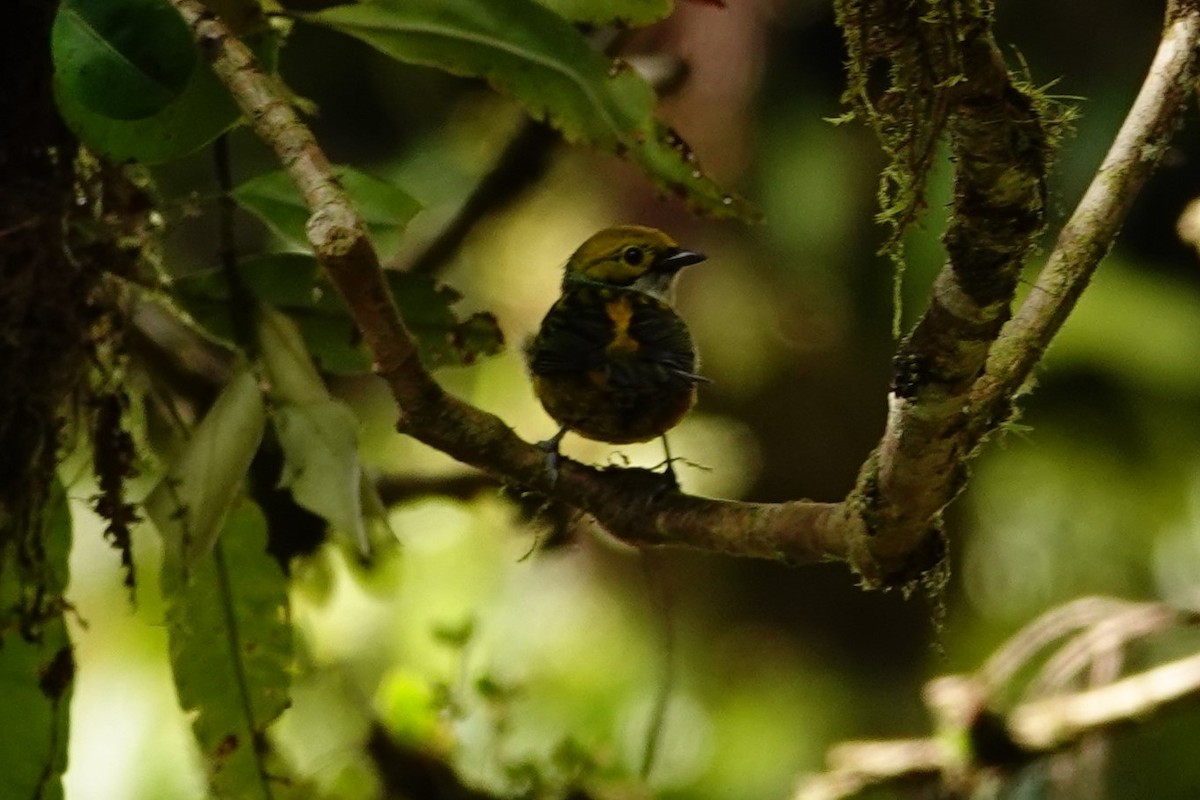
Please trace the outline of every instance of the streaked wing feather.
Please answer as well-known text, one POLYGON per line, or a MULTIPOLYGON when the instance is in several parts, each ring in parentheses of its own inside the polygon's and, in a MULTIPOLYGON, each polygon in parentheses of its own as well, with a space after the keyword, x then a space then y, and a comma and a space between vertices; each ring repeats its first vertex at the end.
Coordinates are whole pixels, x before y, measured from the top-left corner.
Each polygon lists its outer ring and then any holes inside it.
POLYGON ((585 287, 566 293, 549 311, 538 333, 526 350, 531 371, 537 375, 574 374, 603 370, 609 387, 618 392, 640 392, 683 388, 705 380, 696 374, 696 358, 691 338, 684 322, 668 304, 640 292, 627 291, 633 310, 627 333, 639 344, 637 350, 629 353, 610 353, 605 350, 614 337, 614 325, 604 306, 619 290, 594 290, 585 287))
POLYGON ((613 327, 601 301, 581 292, 573 292, 563 296, 548 312, 537 335, 528 348, 529 365, 532 372, 541 375, 585 372, 603 367, 605 359, 604 349, 612 337, 613 327))
POLYGON ((631 390, 669 388, 682 388, 697 382, 695 353, 690 335, 683 320, 669 306, 653 297, 639 294, 634 301, 634 313, 630 322, 629 333, 639 344, 637 352, 624 359, 614 359, 610 371, 610 380, 614 385, 631 390))

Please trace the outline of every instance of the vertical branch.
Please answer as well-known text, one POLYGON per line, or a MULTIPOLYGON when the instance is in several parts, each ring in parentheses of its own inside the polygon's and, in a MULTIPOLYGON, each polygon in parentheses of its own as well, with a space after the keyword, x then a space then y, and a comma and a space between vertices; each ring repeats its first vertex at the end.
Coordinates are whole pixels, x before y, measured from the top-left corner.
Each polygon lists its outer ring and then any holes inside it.
MULTIPOLYGON (((911 103, 907 95, 931 90, 934 97, 923 105, 937 112, 927 120, 905 115, 886 127, 885 149, 896 150, 904 144, 918 155, 931 149, 942 125, 949 138, 956 170, 953 212, 943 241, 948 258, 935 283, 929 305, 895 356, 887 426, 879 447, 863 469, 849 503, 861 513, 870 534, 866 552, 854 566, 872 582, 901 583, 930 568, 940 557, 939 514, 966 482, 965 466, 973 445, 961 436, 966 428, 966 397, 984 366, 990 346, 1006 320, 1023 263, 1044 223, 1046 166, 1049 141, 1037 102, 1014 86, 992 35, 990 10, 956 2, 907 4, 876 0, 860 11, 876 27, 865 37, 877 50, 870 54, 893 61, 893 86, 884 99, 893 105, 911 103)), ((928 170, 926 158, 907 163, 909 169, 928 170)), ((919 187, 924 174, 913 174, 900 179, 919 187)))
MULTIPOLYGON (((1044 115, 1044 99, 1014 86, 991 34, 990 15, 972 16, 965 4, 952 1, 914 23, 956 25, 958 62, 952 62, 934 46, 925 56, 940 67, 949 105, 948 132, 956 166, 954 209, 944 241, 948 259, 935 282, 929 307, 898 349, 885 433, 846 502, 861 517, 869 534, 861 547, 851 547, 853 566, 872 583, 903 584, 935 565, 940 557, 940 514, 967 482, 967 463, 982 440, 1009 417, 1012 399, 1071 310, 1102 256, 1107 253, 1136 194, 1167 148, 1196 80, 1195 50, 1200 39, 1200 0, 1175 0, 1169 5, 1162 42, 1145 83, 1095 180, 1062 232, 1034 291, 1010 323, 1010 306, 1022 265, 1045 221, 1045 167, 1055 132, 1044 115)), ((931 0, 912 6, 875 0, 894 14, 920 15, 931 0)))
POLYGON ((1032 102, 1012 86, 990 34, 967 42, 968 77, 961 99, 953 106, 948 127, 956 167, 954 209, 943 241, 949 258, 935 281, 928 307, 895 356, 888 425, 878 451, 879 470, 871 476, 872 493, 878 502, 868 507, 868 526, 887 532, 874 543, 874 554, 889 570, 900 565, 887 563, 905 557, 930 530, 930 521, 957 495, 967 478, 963 465, 974 445, 960 436, 966 421, 966 397, 984 365, 990 346, 1008 317, 1022 265, 1044 223, 1046 138, 1032 102))

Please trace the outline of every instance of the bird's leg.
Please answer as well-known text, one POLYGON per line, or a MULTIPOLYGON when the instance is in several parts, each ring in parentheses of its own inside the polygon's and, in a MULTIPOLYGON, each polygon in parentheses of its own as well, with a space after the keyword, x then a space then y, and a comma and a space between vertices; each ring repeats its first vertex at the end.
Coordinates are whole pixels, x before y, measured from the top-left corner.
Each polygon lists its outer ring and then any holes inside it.
POLYGON ((551 487, 557 483, 560 462, 562 457, 559 451, 559 444, 568 431, 568 426, 562 426, 558 432, 549 439, 538 442, 537 446, 546 452, 546 470, 550 479, 551 487))
POLYGON ((664 432, 660 437, 663 444, 665 455, 665 466, 664 475, 669 481, 672 486, 678 490, 679 484, 673 465, 673 457, 671 453, 667 437, 664 432))

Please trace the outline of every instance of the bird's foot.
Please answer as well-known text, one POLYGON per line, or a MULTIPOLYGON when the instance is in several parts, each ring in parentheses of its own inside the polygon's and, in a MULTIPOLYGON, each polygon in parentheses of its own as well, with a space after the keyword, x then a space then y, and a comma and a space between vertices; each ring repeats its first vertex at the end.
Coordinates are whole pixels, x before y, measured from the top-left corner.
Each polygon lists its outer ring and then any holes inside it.
POLYGON ((675 459, 669 458, 664 462, 665 466, 663 472, 663 476, 666 482, 668 482, 671 488, 675 490, 679 490, 680 486, 677 474, 674 468, 673 463, 675 459))
POLYGON ((545 471, 551 486, 556 486, 559 475, 559 469, 562 459, 562 457, 557 448, 556 444, 548 440, 536 443, 538 447, 546 452, 545 465, 545 471))
POLYGON ((677 493, 681 491, 681 486, 676 472, 673 465, 674 459, 668 459, 651 467, 650 471, 658 477, 658 487, 655 491, 656 495, 667 493, 677 493), (656 471, 662 466, 662 472, 656 471))
POLYGON ((674 462, 676 459, 672 456, 669 444, 666 435, 662 434, 661 439, 664 449, 665 458, 663 464, 665 465, 663 475, 669 489, 676 492, 680 491, 680 486, 677 475, 674 468, 674 462))
POLYGON ((557 484, 562 457, 559 451, 559 445, 567 430, 565 427, 549 439, 538 442, 536 446, 546 452, 545 469, 551 488, 557 484))

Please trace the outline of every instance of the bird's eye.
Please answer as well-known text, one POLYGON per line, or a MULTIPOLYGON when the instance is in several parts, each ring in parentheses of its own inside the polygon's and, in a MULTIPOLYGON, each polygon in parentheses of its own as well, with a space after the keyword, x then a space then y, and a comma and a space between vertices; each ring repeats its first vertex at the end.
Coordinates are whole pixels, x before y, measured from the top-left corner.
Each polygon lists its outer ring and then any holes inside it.
POLYGON ((645 255, 643 250, 639 247, 633 246, 625 249, 622 254, 623 261, 631 266, 638 266, 643 262, 645 255))

